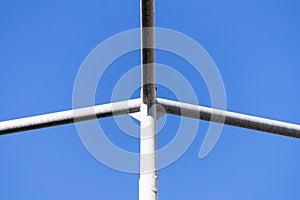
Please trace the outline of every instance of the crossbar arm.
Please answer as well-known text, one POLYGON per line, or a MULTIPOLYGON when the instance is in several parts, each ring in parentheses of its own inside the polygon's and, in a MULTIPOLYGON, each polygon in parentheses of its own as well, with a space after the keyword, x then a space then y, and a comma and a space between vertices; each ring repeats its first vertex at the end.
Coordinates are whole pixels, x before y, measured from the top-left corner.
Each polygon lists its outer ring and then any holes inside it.
POLYGON ((37 129, 59 125, 68 124, 76 122, 108 117, 115 115, 119 115, 137 112, 140 110, 141 100, 139 99, 135 99, 131 100, 100 105, 77 109, 58 112, 30 117, 23 118, 12 120, 0 122, 0 135, 24 131, 37 129))
POLYGON ((296 138, 300 138, 300 125, 288 123, 280 121, 273 120, 242 114, 212 108, 184 103, 163 99, 157 98, 157 103, 164 107, 167 113, 172 114, 209 121, 217 122, 218 123, 223 123, 228 125, 267 132, 285 136, 287 136, 296 138))

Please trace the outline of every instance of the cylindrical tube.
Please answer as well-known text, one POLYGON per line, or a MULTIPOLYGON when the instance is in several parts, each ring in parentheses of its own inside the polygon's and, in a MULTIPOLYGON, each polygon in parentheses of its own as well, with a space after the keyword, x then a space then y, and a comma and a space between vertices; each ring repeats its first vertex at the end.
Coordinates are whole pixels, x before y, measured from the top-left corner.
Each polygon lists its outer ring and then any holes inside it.
POLYGON ((216 122, 239 127, 267 132, 276 134, 286 136, 297 138, 300 138, 300 125, 294 124, 273 120, 242 114, 227 111, 195 105, 184 103, 163 99, 158 98, 157 102, 164 107, 167 113, 172 114, 193 118, 216 122))
POLYGON ((156 100, 155 77, 155 50, 154 43, 155 39, 154 24, 154 0, 141 0, 141 53, 142 75, 142 87, 141 94, 143 102, 141 106, 140 133, 140 169, 139 192, 139 200, 157 200, 158 196, 157 194, 158 190, 156 162, 156 100))
POLYGON ((66 124, 83 121, 100 118, 109 117, 114 115, 118 115, 136 112, 140 111, 141 99, 136 99, 132 100, 106 104, 84 108, 77 109, 58 112, 30 117, 12 120, 0 122, 0 135, 36 129, 66 124))
POLYGON ((142 88, 143 92, 142 93, 143 97, 142 98, 144 103, 151 105, 155 103, 156 96, 155 83, 155 50, 154 45, 155 45, 154 18, 154 0, 141 0, 141 53, 142 75, 142 88))

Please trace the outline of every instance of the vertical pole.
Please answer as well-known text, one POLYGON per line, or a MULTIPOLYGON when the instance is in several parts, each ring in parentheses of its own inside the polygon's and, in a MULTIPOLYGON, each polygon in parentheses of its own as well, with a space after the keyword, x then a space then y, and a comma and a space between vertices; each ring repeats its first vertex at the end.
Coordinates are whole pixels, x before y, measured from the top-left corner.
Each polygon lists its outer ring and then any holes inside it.
POLYGON ((156 116, 155 118, 156 112, 156 105, 152 106, 148 114, 148 107, 146 104, 142 104, 141 107, 141 125, 140 123, 141 128, 140 154, 140 169, 139 192, 139 200, 158 200, 158 190, 156 162, 156 116))
POLYGON ((154 104, 156 99, 155 78, 155 55, 154 42, 155 38, 154 27, 154 0, 141 0, 141 52, 142 74, 142 96, 144 104, 154 104))
POLYGON ((155 60, 154 37, 154 0, 141 0, 141 44, 142 82, 141 97, 143 102, 141 106, 140 139, 140 169, 139 192, 139 200, 158 200, 158 194, 157 167, 156 158, 156 107, 155 70, 155 60))

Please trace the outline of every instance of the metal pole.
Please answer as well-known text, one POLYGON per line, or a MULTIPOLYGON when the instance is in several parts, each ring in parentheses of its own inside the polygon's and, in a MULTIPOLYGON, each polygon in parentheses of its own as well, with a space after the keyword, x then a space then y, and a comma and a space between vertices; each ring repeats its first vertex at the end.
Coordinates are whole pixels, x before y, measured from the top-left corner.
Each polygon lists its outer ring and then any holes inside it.
POLYGON ((154 104, 156 99, 155 78, 155 55, 154 42, 155 38, 154 27, 154 0, 141 0, 141 37, 141 52, 142 74, 142 94, 143 102, 147 104, 154 104))
POLYGON ((89 120, 100 118, 109 117, 114 115, 118 115, 131 113, 138 112, 140 109, 141 101, 142 100, 138 99, 131 100, 107 104, 82 108, 77 109, 58 112, 36 116, 18 119, 0 122, 0 135, 24 131, 60 125, 89 120))
POLYGON ((150 111, 148 114, 148 107, 146 104, 142 104, 141 107, 140 135, 140 168, 139 191, 139 200, 158 200, 158 184, 156 162, 156 107, 155 103, 150 109, 150 111))
POLYGON ((155 70, 154 28, 154 0, 140 0, 141 14, 141 52, 142 74, 142 82, 141 97, 143 102, 141 106, 140 135, 140 168, 139 191, 139 200, 158 200, 158 194, 157 167, 156 158, 156 107, 155 70))
POLYGON ((242 114, 227 111, 195 105, 179 102, 163 99, 157 98, 157 103, 164 107, 167 113, 172 114, 193 118, 216 122, 234 126, 256 130, 272 133, 280 135, 292 137, 296 138, 300 138, 300 125, 294 124, 273 120, 242 114))

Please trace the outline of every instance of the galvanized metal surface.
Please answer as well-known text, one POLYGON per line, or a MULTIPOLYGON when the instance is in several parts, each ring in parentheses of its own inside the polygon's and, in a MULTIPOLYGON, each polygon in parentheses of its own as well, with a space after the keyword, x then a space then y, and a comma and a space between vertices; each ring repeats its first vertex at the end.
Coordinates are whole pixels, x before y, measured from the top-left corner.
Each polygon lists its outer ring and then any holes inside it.
POLYGON ((155 38, 154 25, 155 27, 154 18, 154 0, 140 0, 141 12, 141 48, 141 52, 142 74, 142 94, 143 102, 147 104, 154 104, 156 96, 155 83, 155 51, 154 46, 155 42, 155 38))

